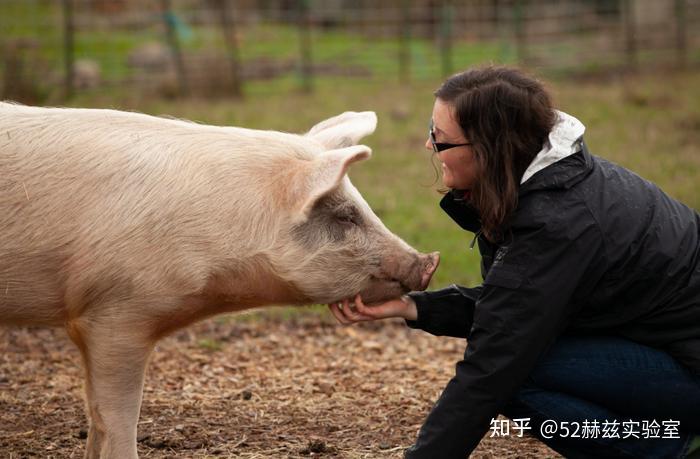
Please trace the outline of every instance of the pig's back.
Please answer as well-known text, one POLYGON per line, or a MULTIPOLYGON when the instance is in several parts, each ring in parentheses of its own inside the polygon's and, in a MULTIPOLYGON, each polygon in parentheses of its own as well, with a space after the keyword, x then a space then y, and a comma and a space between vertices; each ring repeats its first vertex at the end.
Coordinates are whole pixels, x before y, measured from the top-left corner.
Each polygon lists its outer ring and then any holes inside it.
POLYGON ((147 116, 104 110, 60 109, 39 108, 0 104, 0 231, 24 248, 32 241, 50 241, 53 237, 76 232, 87 220, 94 224, 101 221, 132 217, 149 198, 154 206, 170 194, 176 194, 188 182, 177 178, 187 174, 186 167, 197 168, 162 145, 166 129, 176 138, 182 128, 173 123, 166 127, 147 116), (43 221, 45 226, 34 225, 35 221, 43 221))
POLYGON ((246 160, 235 152, 241 136, 230 130, 138 114, 104 110, 35 108, 1 103, 0 108, 0 321, 22 323, 59 323, 65 319, 65 301, 74 285, 91 283, 101 279, 119 279, 129 272, 131 278, 124 282, 155 290, 162 288, 165 276, 183 290, 196 289, 207 275, 203 258, 225 250, 226 232, 235 231, 230 221, 235 201, 227 184, 232 175, 245 173, 246 160))

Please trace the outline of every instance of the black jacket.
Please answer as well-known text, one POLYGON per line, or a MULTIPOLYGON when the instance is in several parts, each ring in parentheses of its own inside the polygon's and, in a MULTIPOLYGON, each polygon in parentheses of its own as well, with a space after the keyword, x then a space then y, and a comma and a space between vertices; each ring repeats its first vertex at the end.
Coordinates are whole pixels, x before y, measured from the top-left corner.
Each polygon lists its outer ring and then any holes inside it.
MULTIPOLYGON (((490 422, 523 383, 539 359, 562 332, 615 335, 667 351, 695 374, 700 374, 700 214, 666 195, 658 187, 623 168, 589 154, 584 144, 583 150, 544 168, 521 186, 518 205, 504 244, 491 244, 482 236, 477 237, 482 258, 483 285, 472 289, 454 286, 443 290, 410 294, 417 303, 418 319, 408 325, 434 334, 468 338, 468 346, 452 377, 421 429, 416 444, 406 451, 406 458, 463 458, 472 451, 489 428, 490 422)), ((465 230, 478 233, 480 224, 476 212, 450 192, 441 200, 441 207, 465 230)))

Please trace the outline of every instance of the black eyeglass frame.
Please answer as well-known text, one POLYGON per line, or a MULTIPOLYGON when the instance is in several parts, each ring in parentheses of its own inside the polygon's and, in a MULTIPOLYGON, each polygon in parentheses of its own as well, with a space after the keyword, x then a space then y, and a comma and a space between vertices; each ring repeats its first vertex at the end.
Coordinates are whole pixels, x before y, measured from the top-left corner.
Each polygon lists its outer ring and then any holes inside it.
POLYGON ((450 144, 452 143, 438 143, 436 140, 433 128, 434 128, 434 124, 431 119, 429 126, 429 136, 434 152, 437 153, 449 149, 461 146, 471 146, 473 143, 450 144))

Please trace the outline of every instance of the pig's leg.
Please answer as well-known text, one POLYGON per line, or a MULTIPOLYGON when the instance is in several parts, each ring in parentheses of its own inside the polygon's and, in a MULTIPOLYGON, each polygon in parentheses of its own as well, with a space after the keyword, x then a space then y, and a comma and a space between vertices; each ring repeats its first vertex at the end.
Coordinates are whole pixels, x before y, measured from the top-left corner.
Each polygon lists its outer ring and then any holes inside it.
POLYGON ((142 332, 143 324, 122 322, 114 323, 107 323, 92 321, 84 321, 87 325, 80 328, 79 336, 74 339, 82 351, 87 375, 86 388, 90 425, 85 457, 91 459, 137 459, 136 432, 142 397, 143 382, 148 358, 153 347, 152 341, 142 332))
POLYGON ((141 404, 145 370, 151 347, 137 342, 135 343, 118 343, 102 342, 95 351, 92 347, 89 351, 87 367, 88 374, 87 385, 87 396, 91 419, 90 433, 95 434, 95 439, 100 452, 99 459, 137 459, 136 439, 137 435, 137 425, 141 404))

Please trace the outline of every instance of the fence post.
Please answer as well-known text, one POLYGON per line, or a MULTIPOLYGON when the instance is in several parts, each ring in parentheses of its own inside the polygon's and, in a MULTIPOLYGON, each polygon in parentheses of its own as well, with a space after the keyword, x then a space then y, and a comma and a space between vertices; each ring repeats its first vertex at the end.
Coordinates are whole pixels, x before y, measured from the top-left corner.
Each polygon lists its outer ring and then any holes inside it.
POLYGON ((64 86, 65 98, 67 99, 72 97, 74 92, 74 35, 75 31, 72 0, 63 0, 63 19, 64 24, 63 28, 64 42, 64 67, 65 65, 64 86))
POLYGON ((185 95, 189 94, 189 89, 184 62, 175 26, 176 19, 171 7, 171 0, 161 0, 161 8, 166 31, 166 36, 171 52, 175 64, 179 87, 181 94, 185 95))
POLYGON ((443 77, 446 77, 452 74, 452 42, 451 44, 452 34, 453 10, 451 0, 443 0, 442 2, 440 28, 440 34, 442 70, 443 77))
POLYGON ((526 12, 527 0, 516 0, 513 13, 515 38, 516 44, 516 58, 519 63, 523 65, 526 65, 529 59, 527 44, 527 33, 526 29, 527 23, 526 12))
POLYGON ((685 0, 675 0, 676 33, 676 39, 677 65, 681 68, 685 68, 687 61, 687 50, 686 27, 687 21, 686 8, 686 4, 685 0))
POLYGON ((411 28, 411 4, 410 0, 402 0, 400 6, 401 10, 400 19, 398 26, 399 44, 399 80, 403 83, 408 83, 410 79, 411 67, 411 52, 410 48, 411 28))
POLYGON ((307 93, 312 92, 313 88, 312 50, 311 39, 311 18, 310 13, 309 0, 298 0, 298 22, 300 38, 300 57, 301 59, 300 66, 302 82, 302 90, 307 93))
POLYGON ((627 66, 633 69, 637 67, 636 27, 636 17, 635 19, 633 0, 623 0, 623 12, 622 10, 624 32, 625 36, 625 49, 627 66))
POLYGON ((221 26, 230 66, 232 79, 232 96, 239 97, 243 96, 242 89, 242 81, 240 67, 240 56, 238 43, 236 35, 236 29, 235 18, 232 19, 230 15, 230 0, 219 0, 221 11, 221 26))

